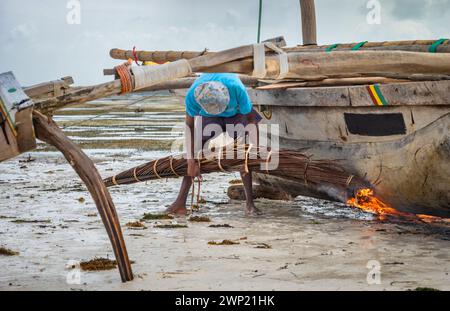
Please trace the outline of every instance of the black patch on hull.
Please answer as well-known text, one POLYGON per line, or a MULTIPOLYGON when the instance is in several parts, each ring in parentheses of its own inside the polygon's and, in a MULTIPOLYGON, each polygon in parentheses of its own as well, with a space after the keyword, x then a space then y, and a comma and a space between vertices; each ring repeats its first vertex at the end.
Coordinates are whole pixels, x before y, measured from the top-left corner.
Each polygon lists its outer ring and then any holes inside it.
POLYGON ((384 136, 399 135, 406 134, 406 128, 404 120, 402 113, 369 114, 362 114, 344 113, 345 122, 349 132, 354 135, 373 136, 384 136))

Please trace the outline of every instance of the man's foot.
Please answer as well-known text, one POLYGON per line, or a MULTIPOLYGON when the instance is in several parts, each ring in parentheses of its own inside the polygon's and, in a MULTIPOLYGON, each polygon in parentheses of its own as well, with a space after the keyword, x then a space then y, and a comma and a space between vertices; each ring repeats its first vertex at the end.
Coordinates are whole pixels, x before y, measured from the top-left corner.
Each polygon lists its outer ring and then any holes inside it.
POLYGON ((185 204, 177 203, 179 202, 175 202, 169 206, 166 210, 165 213, 177 216, 183 216, 187 214, 187 210, 185 204))
POLYGON ((246 216, 259 216, 263 214, 263 213, 252 204, 246 206, 246 216))

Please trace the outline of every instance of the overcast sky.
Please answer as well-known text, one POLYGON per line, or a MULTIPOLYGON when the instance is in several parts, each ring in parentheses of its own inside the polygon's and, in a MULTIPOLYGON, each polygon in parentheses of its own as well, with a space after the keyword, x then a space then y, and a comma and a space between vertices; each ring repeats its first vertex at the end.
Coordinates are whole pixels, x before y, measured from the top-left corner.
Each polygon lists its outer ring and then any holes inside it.
MULTIPOLYGON (((73 76, 77 85, 105 82, 112 77, 102 77, 102 68, 110 68, 118 62, 109 58, 109 49, 116 47, 130 49, 135 45, 137 49, 158 50, 202 50, 206 48, 218 50, 255 42, 257 33, 258 0, 81 0, 81 24, 67 24, 68 0, 0 0, 0 72, 12 70, 23 85, 28 85, 51 80, 69 75, 73 76)), ((367 7, 368 0, 316 0, 319 44, 370 41, 450 38, 450 0, 378 0, 381 6, 381 24, 368 24, 366 18, 369 11, 367 7)), ((301 43, 299 0, 263 0, 262 39, 284 35, 289 46, 301 43)))

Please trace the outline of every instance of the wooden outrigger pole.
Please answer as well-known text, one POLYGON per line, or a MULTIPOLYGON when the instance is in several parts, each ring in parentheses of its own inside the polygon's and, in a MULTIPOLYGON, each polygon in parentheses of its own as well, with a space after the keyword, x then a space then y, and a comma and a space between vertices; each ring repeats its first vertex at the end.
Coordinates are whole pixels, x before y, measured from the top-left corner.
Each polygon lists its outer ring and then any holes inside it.
POLYGON ((133 275, 130 262, 122 233, 118 216, 111 196, 109 192, 106 188, 99 173, 92 160, 73 141, 69 139, 52 119, 35 110, 33 113, 33 121, 35 133, 37 138, 57 148, 64 156, 85 184, 93 199, 96 205, 110 240, 113 248, 122 281, 124 282, 133 280, 133 275))

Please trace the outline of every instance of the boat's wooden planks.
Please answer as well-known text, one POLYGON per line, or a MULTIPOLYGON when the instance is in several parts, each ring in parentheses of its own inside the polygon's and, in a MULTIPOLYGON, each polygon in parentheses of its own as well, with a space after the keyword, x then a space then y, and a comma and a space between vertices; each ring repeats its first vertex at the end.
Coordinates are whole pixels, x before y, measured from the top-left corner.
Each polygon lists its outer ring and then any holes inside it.
POLYGON ((248 92, 254 104, 258 105, 277 106, 307 106, 311 107, 316 106, 349 106, 349 94, 347 86, 340 88, 292 88, 284 90, 257 90, 249 89, 248 92))
MULTIPOLYGON (((255 104, 271 106, 304 106, 311 107, 315 106, 334 107, 343 107, 350 106, 357 107, 372 106, 376 105, 371 97, 368 85, 362 85, 360 86, 316 87, 264 90, 257 90, 249 89, 249 93, 255 104)), ((431 105, 450 105, 450 100, 448 94, 450 94, 450 81, 427 81, 425 82, 413 82, 389 84, 384 84, 378 86, 389 106, 408 106, 431 105)))

